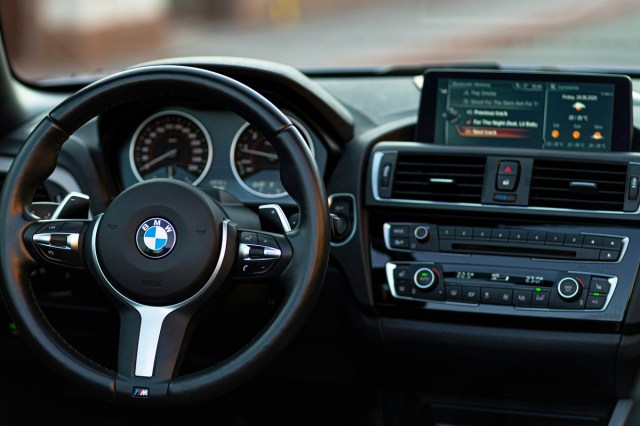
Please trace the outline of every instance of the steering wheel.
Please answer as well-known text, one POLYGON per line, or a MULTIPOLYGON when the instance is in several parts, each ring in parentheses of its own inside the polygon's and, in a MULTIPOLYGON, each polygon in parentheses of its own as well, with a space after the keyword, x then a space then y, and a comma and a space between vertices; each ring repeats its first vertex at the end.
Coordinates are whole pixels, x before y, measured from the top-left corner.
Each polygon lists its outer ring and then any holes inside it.
POLYGON ((0 242, 1 291, 8 310, 25 340, 52 368, 97 398, 122 403, 144 405, 184 405, 221 395, 241 385, 261 371, 298 332, 318 296, 327 266, 330 234, 327 199, 322 179, 301 135, 285 115, 260 94, 239 82, 214 72, 184 66, 147 66, 118 73, 89 85, 55 107, 31 133, 11 165, 0 196, 0 225, 4 235, 0 242), (61 146, 73 132, 93 118, 113 108, 144 99, 164 98, 168 96, 202 102, 231 110, 253 125, 270 140, 281 162, 281 178, 286 190, 298 204, 300 216, 296 229, 278 234, 255 229, 240 229, 224 209, 201 190, 186 183, 168 179, 157 179, 136 184, 116 196, 103 213, 86 220, 59 219, 42 220, 31 213, 31 200, 37 186, 54 171, 61 146), (120 317, 117 372, 98 364, 71 347, 47 320, 31 290, 30 274, 40 263, 88 269, 116 307, 120 317), (187 375, 179 375, 180 360, 186 349, 187 330, 192 319, 210 297, 238 277, 277 283, 283 287, 283 301, 265 328, 235 354, 213 366, 187 375))

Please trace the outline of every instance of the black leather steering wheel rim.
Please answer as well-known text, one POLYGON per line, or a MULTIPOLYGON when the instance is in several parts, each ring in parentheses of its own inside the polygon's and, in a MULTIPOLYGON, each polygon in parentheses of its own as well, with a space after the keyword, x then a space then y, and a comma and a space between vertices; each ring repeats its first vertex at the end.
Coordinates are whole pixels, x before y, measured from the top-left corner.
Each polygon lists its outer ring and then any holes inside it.
POLYGON ((264 97, 243 84, 217 73, 195 68, 179 66, 147 66, 118 73, 90 85, 68 98, 48 114, 31 134, 14 160, 5 180, 0 198, 0 223, 5 234, 0 243, 1 290, 8 310, 28 344, 58 372, 98 398, 114 401, 119 400, 117 386, 118 374, 90 360, 70 346, 47 321, 30 287, 29 278, 35 263, 22 238, 25 231, 36 219, 29 211, 32 196, 37 186, 54 171, 61 146, 77 129, 93 118, 111 109, 137 100, 172 97, 199 101, 235 112, 250 123, 271 140, 282 164, 281 173, 285 188, 300 208, 300 221, 296 229, 287 234, 295 256, 280 279, 285 290, 285 300, 266 328, 239 352, 219 364, 198 372, 172 378, 167 386, 167 394, 159 400, 162 405, 180 405, 196 402, 225 393, 245 382, 262 370, 300 330, 319 293, 327 266, 330 236, 326 194, 319 172, 301 136, 285 115, 264 97))

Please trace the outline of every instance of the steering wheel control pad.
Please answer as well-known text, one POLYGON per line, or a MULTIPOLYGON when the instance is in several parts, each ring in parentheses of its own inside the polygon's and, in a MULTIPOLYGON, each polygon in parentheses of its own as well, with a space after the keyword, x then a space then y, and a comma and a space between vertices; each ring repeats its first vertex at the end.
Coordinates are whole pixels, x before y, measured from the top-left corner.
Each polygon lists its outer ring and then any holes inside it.
POLYGON ((141 183, 130 188, 115 198, 104 214, 98 226, 95 241, 97 255, 102 269, 114 288, 128 298, 136 302, 151 305, 167 305, 177 303, 196 293, 210 275, 220 253, 220 237, 219 226, 224 218, 218 216, 212 201, 206 195, 189 184, 174 180, 161 179, 141 183))

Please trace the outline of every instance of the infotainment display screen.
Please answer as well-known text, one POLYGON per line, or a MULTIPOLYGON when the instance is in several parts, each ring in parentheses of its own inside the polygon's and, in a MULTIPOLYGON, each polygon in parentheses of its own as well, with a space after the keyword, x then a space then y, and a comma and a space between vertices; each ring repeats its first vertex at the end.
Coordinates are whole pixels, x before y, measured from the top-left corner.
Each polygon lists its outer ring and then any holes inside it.
POLYGON ((421 103, 416 134, 416 140, 456 146, 486 146, 581 151, 629 151, 632 132, 631 80, 626 76, 567 73, 530 73, 438 70, 425 73, 421 103))

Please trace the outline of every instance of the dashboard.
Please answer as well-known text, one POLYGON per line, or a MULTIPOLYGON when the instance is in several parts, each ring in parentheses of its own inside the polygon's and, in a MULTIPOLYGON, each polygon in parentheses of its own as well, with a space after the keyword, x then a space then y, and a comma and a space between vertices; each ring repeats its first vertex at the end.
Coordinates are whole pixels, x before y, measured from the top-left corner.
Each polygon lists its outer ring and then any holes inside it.
MULTIPOLYGON (((498 425, 509 419, 532 419, 538 423, 600 425, 630 412, 636 375, 640 367, 640 294, 637 283, 640 266, 640 164, 638 96, 632 87, 638 76, 566 71, 427 69, 385 72, 302 72, 283 66, 216 58, 179 63, 224 73, 256 89, 284 111, 306 142, 324 180, 332 223, 331 257, 319 303, 292 349, 266 375, 268 380, 320 383, 355 383, 368 399, 366 406, 384 407, 391 424, 468 424, 474 418, 498 425)), ((157 102, 142 101, 106 112, 77 131, 61 150, 58 168, 37 194, 39 201, 57 202, 72 190, 90 195, 92 214, 101 212, 117 194, 143 181, 159 178, 177 179, 224 196, 226 205, 244 204, 258 215, 261 207, 279 205, 292 223, 297 207, 280 182, 279 160, 269 142, 241 117, 221 108, 170 98, 157 102)), ((68 339, 104 364, 114 363, 105 349, 117 333, 113 313, 101 297, 87 290, 85 274, 44 268, 34 275, 34 288, 45 311, 68 339), (94 330, 76 328, 87 313, 112 339, 92 340, 94 330)), ((281 294, 244 281, 226 297, 219 312, 212 308, 199 323, 184 371, 191 371, 235 353, 267 323, 281 294), (212 342, 211 335, 227 337, 231 343, 212 342)), ((0 146, 5 170, 36 120, 29 120, 8 135, 0 146)))

